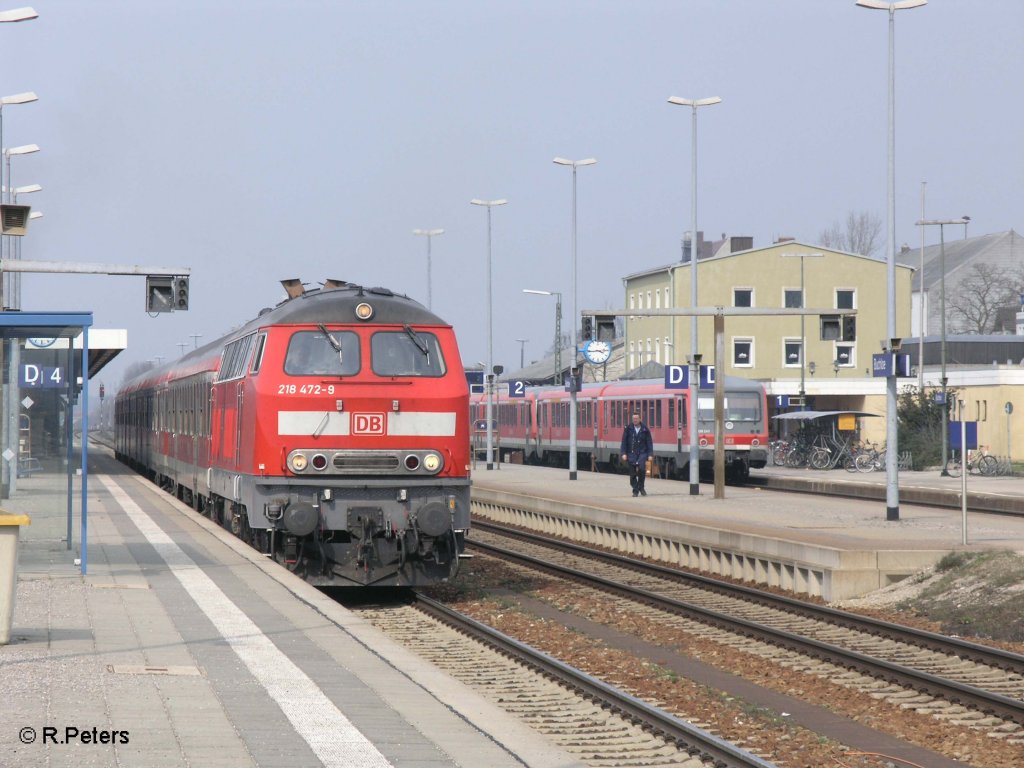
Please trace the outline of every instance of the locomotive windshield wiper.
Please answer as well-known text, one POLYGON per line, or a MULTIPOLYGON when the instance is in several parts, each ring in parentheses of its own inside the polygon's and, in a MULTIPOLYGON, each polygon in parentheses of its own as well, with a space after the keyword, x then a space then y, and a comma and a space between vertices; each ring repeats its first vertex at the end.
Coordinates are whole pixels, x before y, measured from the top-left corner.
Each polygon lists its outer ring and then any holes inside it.
POLYGON ((323 323, 319 323, 318 326, 334 349, 340 354, 342 352, 342 348, 338 341, 334 338, 323 323))
POLYGON ((423 342, 413 329, 406 323, 403 327, 405 332, 425 357, 429 357, 429 350, 425 342, 423 342))

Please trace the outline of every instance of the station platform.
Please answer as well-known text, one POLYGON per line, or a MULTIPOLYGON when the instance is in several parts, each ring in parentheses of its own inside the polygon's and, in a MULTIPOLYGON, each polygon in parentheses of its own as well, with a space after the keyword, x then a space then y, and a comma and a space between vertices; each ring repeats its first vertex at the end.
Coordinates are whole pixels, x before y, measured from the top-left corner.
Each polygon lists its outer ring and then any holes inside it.
POLYGON ((688 482, 647 477, 647 497, 633 497, 627 475, 579 472, 574 482, 566 469, 503 464, 489 471, 479 462, 473 476, 473 507, 476 517, 561 535, 586 545, 599 545, 721 575, 787 589, 835 601, 856 597, 886 586, 937 562, 950 551, 1002 549, 1024 552, 1024 515, 986 513, 970 509, 976 493, 1001 498, 1009 509, 1024 499, 1024 479, 969 477, 966 545, 960 500, 960 480, 925 472, 900 472, 901 501, 898 520, 887 521, 884 473, 857 474, 771 468, 751 474, 762 485, 726 486, 723 499, 713 499, 713 485, 701 484, 700 495, 690 496, 688 482), (847 486, 842 496, 827 495, 840 483, 847 486), (938 499, 943 506, 925 505, 927 498, 938 499), (910 503, 913 490, 922 503, 910 503), (765 489, 763 485, 783 488, 784 492, 765 489))
POLYGON ((21 532, 15 614, 9 644, 0 646, 0 764, 24 766, 322 766, 414 766, 420 768, 486 765, 549 768, 579 765, 573 758, 497 706, 399 646, 335 602, 120 465, 90 452, 87 574, 83 576, 60 539, 66 516, 66 480, 34 475, 2 507, 33 519, 21 532))

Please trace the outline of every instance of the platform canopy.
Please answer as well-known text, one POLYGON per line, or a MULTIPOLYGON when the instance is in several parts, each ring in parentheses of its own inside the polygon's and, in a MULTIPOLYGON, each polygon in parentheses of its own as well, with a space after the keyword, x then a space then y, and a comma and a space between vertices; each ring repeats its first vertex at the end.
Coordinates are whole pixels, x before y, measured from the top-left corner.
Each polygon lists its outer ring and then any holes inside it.
POLYGON ((783 420, 806 421, 822 418, 835 417, 846 415, 851 415, 857 417, 879 417, 882 415, 868 412, 844 410, 838 411, 796 411, 777 415, 771 418, 778 420, 783 420))

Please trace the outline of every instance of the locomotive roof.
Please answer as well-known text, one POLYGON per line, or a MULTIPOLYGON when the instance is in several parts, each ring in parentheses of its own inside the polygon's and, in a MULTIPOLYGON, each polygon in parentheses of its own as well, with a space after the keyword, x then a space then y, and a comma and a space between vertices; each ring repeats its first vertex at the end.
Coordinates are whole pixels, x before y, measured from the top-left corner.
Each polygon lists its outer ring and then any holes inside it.
POLYGON ((140 381, 156 379, 170 370, 191 364, 200 368, 212 357, 219 357, 221 349, 226 343, 251 333, 266 325, 287 324, 343 324, 448 325, 445 321, 415 300, 382 287, 369 288, 347 283, 305 291, 300 295, 286 299, 274 307, 262 310, 257 317, 232 331, 186 354, 178 360, 147 370, 121 386, 126 389, 140 381), (356 318, 356 307, 363 303, 371 305, 374 311, 372 318, 364 321, 356 318))
POLYGON ((272 309, 264 310, 250 325, 328 323, 352 323, 357 321, 355 310, 359 304, 368 303, 374 310, 374 316, 368 321, 358 321, 373 324, 448 324, 415 300, 382 287, 366 288, 362 286, 348 284, 341 287, 315 289, 285 300, 272 309))

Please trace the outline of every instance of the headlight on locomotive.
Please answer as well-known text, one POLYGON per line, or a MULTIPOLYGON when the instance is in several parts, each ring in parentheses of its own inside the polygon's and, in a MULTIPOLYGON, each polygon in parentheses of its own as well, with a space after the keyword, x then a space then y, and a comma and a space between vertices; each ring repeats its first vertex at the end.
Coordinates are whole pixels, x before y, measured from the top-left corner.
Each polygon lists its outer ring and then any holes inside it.
POLYGON ((304 471, 308 464, 308 460, 304 454, 296 452, 289 456, 287 463, 292 472, 300 473, 304 471))
POLYGON ((442 460, 439 454, 433 453, 428 453, 423 458, 423 468, 430 473, 436 473, 442 468, 442 460))

